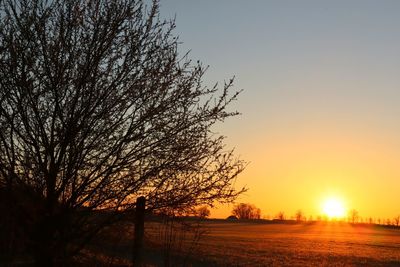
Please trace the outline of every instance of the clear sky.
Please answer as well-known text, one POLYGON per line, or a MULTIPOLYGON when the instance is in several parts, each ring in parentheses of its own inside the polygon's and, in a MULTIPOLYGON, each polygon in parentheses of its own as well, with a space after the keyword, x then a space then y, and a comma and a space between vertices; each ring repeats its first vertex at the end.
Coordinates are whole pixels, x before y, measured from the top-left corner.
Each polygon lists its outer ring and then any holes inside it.
MULTIPOLYGON (((226 141, 229 146, 236 148, 236 153, 251 163, 237 181, 238 186, 247 185, 249 191, 238 200, 252 203, 261 208, 263 214, 273 216, 281 210, 290 216, 300 209, 308 216, 321 214, 321 202, 331 196, 340 198, 348 209, 355 208, 364 217, 392 218, 400 212, 400 1, 378 0, 293 1, 279 0, 274 1, 204 0, 161 0, 161 12, 164 17, 176 17, 177 27, 176 32, 183 43, 181 51, 191 50, 191 57, 211 66, 205 78, 207 83, 222 82, 236 74, 235 88, 244 90, 232 108, 242 112, 241 116, 229 120, 220 126, 220 132, 228 137, 226 141)), ((215 217, 227 217, 230 213, 230 207, 222 207, 211 214, 215 217)))

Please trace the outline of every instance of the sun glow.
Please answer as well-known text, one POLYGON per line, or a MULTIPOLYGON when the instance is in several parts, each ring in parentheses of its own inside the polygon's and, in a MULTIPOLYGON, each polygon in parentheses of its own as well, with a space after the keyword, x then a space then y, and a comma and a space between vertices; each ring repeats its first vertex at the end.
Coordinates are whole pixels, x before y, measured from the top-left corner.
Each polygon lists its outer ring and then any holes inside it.
POLYGON ((346 212, 346 210, 343 203, 340 199, 334 198, 330 198, 326 199, 322 206, 322 209, 323 213, 331 219, 337 219, 342 218, 345 216, 346 212))

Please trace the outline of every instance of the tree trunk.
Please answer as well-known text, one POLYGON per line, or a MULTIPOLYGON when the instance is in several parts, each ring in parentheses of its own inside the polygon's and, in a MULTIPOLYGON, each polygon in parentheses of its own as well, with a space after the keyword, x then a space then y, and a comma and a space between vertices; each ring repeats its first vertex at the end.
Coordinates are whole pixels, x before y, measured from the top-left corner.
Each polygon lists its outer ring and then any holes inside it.
POLYGON ((34 245, 34 249, 33 247, 35 266, 43 266, 50 267, 55 266, 56 252, 54 249, 54 226, 50 217, 46 216, 42 221, 38 223, 35 232, 34 245))
POLYGON ((45 251, 42 249, 40 250, 35 252, 34 258, 35 262, 35 267, 44 267, 42 266, 50 267, 55 266, 54 263, 54 258, 52 254, 53 253, 47 253, 50 251, 45 251))
POLYGON ((136 266, 142 266, 143 262, 143 248, 144 226, 144 219, 146 200, 144 196, 137 198, 136 207, 135 217, 134 242, 133 265, 136 266))

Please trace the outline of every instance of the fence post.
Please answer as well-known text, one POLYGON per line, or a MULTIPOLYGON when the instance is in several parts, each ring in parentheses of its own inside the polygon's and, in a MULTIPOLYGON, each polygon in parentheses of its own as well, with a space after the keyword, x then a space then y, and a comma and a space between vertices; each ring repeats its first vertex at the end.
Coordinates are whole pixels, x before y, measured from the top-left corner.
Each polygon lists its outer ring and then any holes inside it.
POLYGON ((143 248, 144 226, 144 216, 145 210, 146 200, 144 196, 142 196, 137 198, 136 204, 134 232, 134 238, 133 265, 136 266, 142 266, 143 248))

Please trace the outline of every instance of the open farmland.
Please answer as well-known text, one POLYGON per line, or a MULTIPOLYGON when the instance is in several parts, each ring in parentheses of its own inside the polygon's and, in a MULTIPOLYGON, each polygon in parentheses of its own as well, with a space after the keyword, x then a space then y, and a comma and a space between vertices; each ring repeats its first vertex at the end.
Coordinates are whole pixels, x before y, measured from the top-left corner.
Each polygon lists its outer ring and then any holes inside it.
POLYGON ((400 266, 400 229, 365 225, 352 225, 345 223, 323 223, 301 224, 275 223, 250 223, 219 221, 209 221, 202 224, 202 230, 206 230, 197 242, 191 234, 170 234, 166 239, 165 231, 160 231, 160 224, 156 223, 147 224, 146 236, 147 242, 153 249, 148 250, 147 261, 150 265, 158 265, 162 263, 160 255, 164 255, 164 260, 169 257, 170 265, 206 266, 400 266), (186 259, 178 261, 179 255, 186 259))

